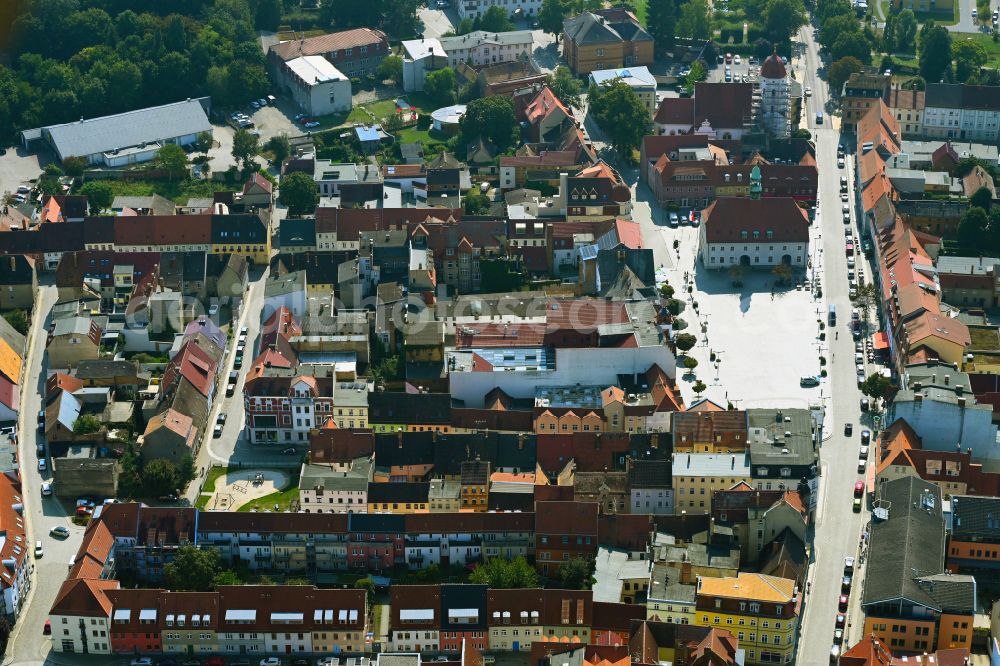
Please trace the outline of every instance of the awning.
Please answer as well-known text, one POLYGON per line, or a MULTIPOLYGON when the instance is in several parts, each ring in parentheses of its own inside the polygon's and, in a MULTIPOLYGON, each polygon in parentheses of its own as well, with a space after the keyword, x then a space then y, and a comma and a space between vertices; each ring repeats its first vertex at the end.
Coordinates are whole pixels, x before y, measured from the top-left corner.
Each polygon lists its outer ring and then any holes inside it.
POLYGON ((119 621, 130 622, 130 609, 115 609, 113 617, 114 621, 119 621))
POLYGON ((225 615, 225 622, 256 622, 256 610, 252 609, 227 609, 225 615))
POLYGON ((139 616, 140 621, 155 621, 156 619, 157 613, 156 609, 141 609, 139 616))
POLYGON ((432 621, 434 618, 434 613, 433 609, 401 609, 399 617, 401 621, 432 621))
POLYGON ((873 339, 873 345, 875 350, 880 350, 887 349, 889 346, 887 334, 881 331, 874 334, 873 339))
POLYGON ((270 621, 273 623, 280 623, 284 624, 295 623, 302 623, 304 620, 303 613, 297 612, 272 612, 270 615, 270 621))

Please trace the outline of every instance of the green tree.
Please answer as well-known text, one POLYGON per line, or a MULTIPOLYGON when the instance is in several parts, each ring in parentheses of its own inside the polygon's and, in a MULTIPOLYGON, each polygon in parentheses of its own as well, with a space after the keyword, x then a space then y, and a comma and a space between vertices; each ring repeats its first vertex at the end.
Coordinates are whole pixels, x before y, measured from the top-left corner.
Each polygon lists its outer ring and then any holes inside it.
POLYGON ((283 9, 281 0, 257 0, 254 18, 257 29, 273 31, 277 29, 281 21, 283 9))
POLYGON ((38 190, 44 195, 54 195, 62 193, 62 186, 58 179, 63 175, 63 171, 54 163, 49 163, 45 168, 37 184, 38 190))
POLYGON ((313 212, 318 202, 318 190, 316 184, 311 175, 303 172, 294 172, 285 176, 280 182, 279 195, 279 202, 288 207, 290 215, 304 215, 313 212))
POLYGON ((686 333, 676 335, 675 340, 675 345, 677 349, 683 352, 687 352, 695 346, 697 339, 694 335, 686 333))
POLYGON ((478 564, 469 577, 470 582, 498 589, 521 589, 538 587, 538 576, 535 570, 522 555, 512 560, 497 557, 489 559, 482 563, 478 564))
POLYGON ((952 44, 951 50, 955 65, 956 79, 961 82, 967 82, 973 74, 978 74, 979 70, 988 62, 989 56, 985 48, 980 43, 969 41, 959 41, 952 44))
POLYGON ((211 584, 212 590, 217 589, 222 586, 233 586, 242 585, 246 582, 239 577, 235 571, 227 569, 219 572, 213 577, 211 584))
POLYGON ((680 8, 680 16, 677 22, 676 31, 677 36, 699 39, 708 39, 711 35, 711 19, 709 6, 706 0, 689 0, 680 8))
POLYGON ((565 0, 542 0, 542 4, 537 16, 540 29, 547 33, 557 36, 563 31, 563 23, 570 11, 570 4, 565 0))
POLYGON ((574 556, 561 564, 555 574, 555 578, 561 589, 591 589, 594 582, 593 574, 594 570, 594 561, 588 557, 574 556))
POLYGON ((918 23, 914 13, 911 9, 905 9, 897 15, 894 26, 894 34, 895 48, 896 52, 913 53, 918 27, 918 23))
POLYGON ((702 394, 707 388, 703 381, 699 380, 693 384, 692 389, 696 395, 702 394))
POLYGON ((203 131, 198 134, 194 145, 198 151, 207 155, 215 143, 211 131, 203 131))
POLYGON ((831 18, 821 25, 820 32, 820 39, 821 43, 830 48, 841 34, 854 33, 858 33, 859 30, 857 18, 853 15, 838 15, 831 18))
POLYGON ((882 50, 887 53, 892 53, 895 49, 896 40, 895 39, 895 26, 897 18, 895 14, 890 14, 887 18, 883 27, 882 36, 882 50))
POLYGON ((238 163, 242 163, 242 167, 245 172, 249 172, 254 170, 254 158, 259 151, 258 137, 240 128, 234 135, 231 154, 238 163))
POLYGON ((3 316, 7 322, 15 330, 22 335, 27 335, 30 324, 25 310, 21 309, 15 309, 3 313, 3 316))
POLYGON ((666 283, 662 283, 664 284, 660 285, 659 292, 662 298, 667 299, 672 299, 675 292, 674 287, 666 283))
POLYGON ((85 183, 80 189, 79 194, 87 196, 90 214, 95 215, 111 207, 114 199, 114 191, 110 183, 102 180, 93 180, 85 183))
POLYGON ((793 34, 802 26, 806 24, 808 17, 802 0, 768 0, 764 8, 763 14, 765 31, 772 42, 777 43, 785 43, 789 42, 793 34))
POLYGON ((689 89, 693 91, 696 84, 706 80, 707 76, 707 69, 701 60, 696 60, 691 66, 690 71, 686 79, 686 83, 689 89))
POLYGON ((376 79, 380 81, 384 81, 388 80, 400 86, 403 81, 403 60, 400 56, 391 55, 384 58, 376 70, 376 79))
POLYGON ((66 175, 78 178, 82 176, 87 165, 86 158, 77 156, 71 156, 64 159, 62 162, 63 169, 66 175))
POLYGON ((863 394, 875 399, 883 399, 888 397, 892 390, 892 383, 890 379, 879 373, 872 373, 862 383, 860 388, 863 394))
POLYGON ((582 84, 579 79, 574 76, 568 67, 561 65, 555 69, 555 71, 547 76, 547 82, 554 95, 561 101, 568 106, 579 107, 582 90, 582 84))
MULTIPOLYGON (((626 83, 620 80, 615 80, 599 87, 591 86, 588 96, 590 105, 598 124, 608 137, 611 144, 623 160, 630 163, 634 161, 633 151, 637 150, 651 122, 649 110, 633 89, 626 83)), ((691 0, 696 3, 702 0, 691 0)))
POLYGON ((175 52, 182 52, 187 50, 187 35, 183 20, 180 15, 174 14, 167 23, 167 28, 163 38, 163 44, 166 49, 175 52))
POLYGON ((102 422, 93 415, 85 414, 79 416, 73 423, 73 433, 76 435, 84 435, 94 433, 100 431, 102 427, 102 422))
POLYGON ((281 133, 270 138, 266 143, 264 149, 270 152, 274 155, 274 162, 280 166, 291 153, 291 146, 289 138, 287 134, 281 133))
POLYGON ((957 239, 961 248, 967 251, 970 251, 981 246, 986 239, 986 234, 988 226, 988 215, 984 209, 979 207, 971 207, 963 216, 959 224, 957 231, 957 239))
POLYGON ((919 52, 918 56, 920 72, 924 79, 929 82, 939 82, 950 68, 952 59, 952 42, 950 34, 945 27, 937 25, 933 21, 929 21, 920 29, 919 52))
POLYGON ((194 461, 190 454, 185 454, 177 468, 176 475, 176 487, 180 489, 184 488, 197 477, 197 473, 194 461))
POLYGON ((970 197, 969 202, 971 206, 976 206, 985 210, 989 211, 992 205, 992 192, 985 186, 980 188, 970 197))
POLYGON ((753 47, 755 56, 762 61, 768 57, 773 53, 774 46, 770 41, 764 38, 759 38, 754 41, 753 47))
POLYGON ((192 545, 181 545, 174 556, 172 561, 164 566, 163 571, 165 582, 168 588, 175 591, 183 591, 206 592, 214 590, 216 576, 221 572, 218 551, 210 548, 203 549, 192 545))
POLYGON ((658 48, 662 50, 668 50, 673 47, 677 22, 677 9, 675 0, 647 0, 647 15, 646 26, 648 31, 653 37, 658 48))
POLYGON ((831 47, 830 52, 831 59, 835 62, 847 57, 852 57, 865 64, 871 64, 871 46, 864 34, 859 31, 841 33, 831 47))
POLYGON ((457 91, 457 80, 454 70, 450 67, 443 67, 445 68, 427 74, 424 84, 424 92, 431 101, 438 106, 446 106, 454 103, 457 91))
POLYGON ((479 191, 477 187, 474 187, 464 195, 463 203, 465 213, 469 215, 482 215, 488 213, 490 209, 490 203, 487 197, 479 191))
POLYGON ((846 82, 852 73, 861 72, 864 68, 864 64, 856 58, 851 56, 848 56, 834 62, 830 67, 828 73, 828 79, 830 88, 836 95, 840 95, 846 82))
POLYGON ((501 32, 512 31, 515 27, 504 8, 497 5, 491 5, 480 18, 480 29, 489 32, 501 32))
POLYGON ((489 140, 501 152, 505 151, 516 144, 519 134, 512 97, 494 96, 475 99, 467 105, 466 112, 460 121, 461 136, 464 146, 480 137, 489 140))
POLYGON ((155 168, 168 172, 168 180, 172 181, 175 176, 183 178, 187 176, 188 162, 187 154, 181 146, 171 143, 167 143, 158 150, 154 162, 155 168))
POLYGON ((686 369, 692 372, 696 369, 699 363, 695 358, 689 356, 685 358, 683 364, 686 369))
POLYGON ((354 584, 354 589, 361 589, 365 590, 369 608, 373 604, 375 596, 375 581, 369 576, 365 576, 367 577, 356 580, 354 584))
POLYGON ((144 465, 141 472, 143 495, 150 497, 158 497, 171 494, 179 489, 177 470, 176 466, 168 459, 153 459, 144 465))

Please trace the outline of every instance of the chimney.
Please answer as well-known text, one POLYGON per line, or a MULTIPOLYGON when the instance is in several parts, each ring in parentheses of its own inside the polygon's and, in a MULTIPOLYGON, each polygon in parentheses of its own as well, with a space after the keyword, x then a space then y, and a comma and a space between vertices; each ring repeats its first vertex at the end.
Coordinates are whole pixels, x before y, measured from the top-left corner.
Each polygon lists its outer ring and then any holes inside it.
POLYGON ((403 433, 401 429, 397 431, 397 438, 398 448, 401 449, 403 448, 403 433))

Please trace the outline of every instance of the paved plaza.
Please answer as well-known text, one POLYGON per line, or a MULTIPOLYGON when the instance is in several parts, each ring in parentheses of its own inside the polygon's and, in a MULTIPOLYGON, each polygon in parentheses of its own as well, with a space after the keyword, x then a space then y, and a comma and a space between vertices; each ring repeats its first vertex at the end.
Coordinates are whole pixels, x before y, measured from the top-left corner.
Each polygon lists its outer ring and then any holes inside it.
MULTIPOLYGON (((775 288, 776 276, 767 269, 747 269, 741 277, 742 287, 735 287, 728 270, 708 270, 697 263, 698 229, 690 227, 672 228, 659 225, 658 230, 668 248, 672 248, 675 239, 680 241, 679 253, 674 254, 676 266, 662 268, 657 279, 666 278, 686 307, 679 317, 689 324, 684 332, 694 334, 699 341, 688 354, 699 361, 693 375, 683 373, 683 358, 678 359, 678 381, 685 403, 690 404, 697 399, 693 388, 698 378, 708 387, 702 395, 725 407, 730 401, 738 408, 793 406, 806 407, 829 396, 825 379, 815 388, 801 388, 800 379, 805 376, 819 376, 821 372, 819 357, 827 354, 825 342, 820 342, 818 320, 826 318, 824 299, 816 299, 808 288, 785 287, 775 288), (694 287, 690 296, 686 292, 686 283, 694 287), (718 366, 710 360, 714 351, 718 366)), ((807 279, 807 275, 800 270, 795 275, 796 282, 807 279)), ((814 246, 818 232, 814 224, 811 241, 814 246)), ((819 252, 814 250, 816 264, 821 262, 819 252)))

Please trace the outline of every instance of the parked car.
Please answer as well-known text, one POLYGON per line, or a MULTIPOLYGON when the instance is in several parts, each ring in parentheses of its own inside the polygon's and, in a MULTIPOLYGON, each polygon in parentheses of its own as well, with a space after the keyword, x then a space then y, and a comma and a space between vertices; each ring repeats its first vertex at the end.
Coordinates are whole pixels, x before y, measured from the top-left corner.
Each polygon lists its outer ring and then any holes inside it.
POLYGON ((131 660, 130 662, 130 666, 152 666, 153 662, 151 658, 147 657, 139 657, 131 660))
POLYGON ((195 658, 191 658, 182 662, 181 666, 201 666, 200 660, 195 658))
POLYGON ((864 481, 857 481, 854 485, 854 497, 862 497, 864 493, 864 481))
POLYGON ((51 536, 62 538, 67 538, 70 534, 69 529, 65 526, 59 525, 53 527, 49 532, 51 536))
POLYGON ((733 60, 734 64, 739 65, 741 64, 741 57, 739 54, 735 54, 733 60))
POLYGON ((44 482, 41 487, 41 494, 44 496, 52 496, 52 484, 49 482, 44 482))
POLYGON ((302 124, 306 128, 312 128, 319 127, 320 123, 317 121, 312 121, 302 124))
POLYGON ((870 402, 868 398, 861 398, 860 403, 860 408, 862 412, 866 412, 870 410, 870 402))
POLYGON ((800 387, 814 387, 818 386, 820 382, 816 377, 812 376, 809 376, 800 378, 800 387))
POLYGON ((838 601, 838 610, 845 612, 847 611, 849 601, 849 597, 846 595, 840 595, 838 601))
POLYGON ((845 557, 845 563, 844 567, 845 573, 852 573, 854 568, 855 562, 854 557, 847 556, 849 557, 845 557))
POLYGON ((37 465, 39 473, 40 472, 44 472, 47 468, 47 464, 45 458, 42 458, 38 460, 38 465, 37 465))
POLYGON ((280 658, 276 657, 267 657, 260 660, 259 666, 281 666, 282 662, 280 658))
POLYGON ((227 384, 226 391, 226 397, 232 397, 235 392, 236 384, 232 382, 227 384))
POLYGON ((831 645, 830 654, 830 663, 838 663, 840 658, 841 650, 841 646, 837 644, 831 645))
POLYGON ((223 426, 220 424, 216 424, 213 429, 213 438, 220 438, 223 433, 223 426))
POLYGON ((837 614, 835 621, 835 627, 840 628, 844 628, 846 620, 844 614, 837 614))
POLYGON ((837 166, 842 169, 845 168, 845 162, 844 158, 840 157, 839 157, 837 161, 837 166))
POLYGON ((869 455, 869 446, 861 446, 859 452, 859 457, 863 460, 867 460, 869 455))
POLYGON ((43 626, 43 635, 51 635, 51 621, 50 619, 46 619, 43 626))
POLYGON ((227 413, 223 412, 220 412, 217 417, 216 422, 220 425, 224 425, 226 421, 227 417, 227 413))
POLYGON ((812 90, 810 86, 806 86, 804 90, 804 93, 806 97, 811 97, 812 95, 812 90))
POLYGON ((219 656, 213 656, 206 661, 205 666, 224 666, 224 659, 219 656))
POLYGON ((859 474, 865 474, 867 467, 867 461, 859 458, 858 463, 857 470, 859 474))
POLYGON ((36 558, 40 558, 44 555, 43 544, 41 540, 36 540, 35 545, 34 554, 36 558))
POLYGON ((679 215, 675 212, 669 212, 669 226, 674 227, 679 226, 679 215))
POLYGON ((842 591, 845 593, 849 593, 852 583, 852 579, 851 575, 844 575, 842 578, 842 591))
POLYGON ((861 445, 869 445, 871 440, 871 431, 867 429, 863 429, 861 433, 861 445))
POLYGON ((853 424, 849 422, 846 422, 844 428, 844 434, 849 437, 852 433, 853 429, 853 424))
POLYGON ((284 448, 281 452, 282 455, 295 455, 297 450, 293 447, 284 448))

